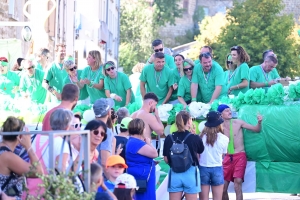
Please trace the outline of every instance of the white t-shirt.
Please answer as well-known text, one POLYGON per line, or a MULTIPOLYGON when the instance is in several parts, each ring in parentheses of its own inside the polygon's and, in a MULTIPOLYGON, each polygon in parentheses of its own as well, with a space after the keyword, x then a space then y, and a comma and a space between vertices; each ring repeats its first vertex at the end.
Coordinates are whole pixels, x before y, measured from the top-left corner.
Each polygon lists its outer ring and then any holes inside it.
MULTIPOLYGON (((63 138, 61 137, 55 137, 54 140, 54 151, 53 153, 55 158, 61 154, 61 150, 63 143, 63 138)), ((41 154, 42 154, 42 158, 46 167, 48 170, 49 168, 49 147, 47 144, 42 151, 41 154)), ((40 138, 40 149, 46 141, 49 140, 49 137, 44 135, 43 134, 40 138)), ((63 154, 64 153, 70 154, 69 149, 68 142, 65 142, 63 150, 63 154)), ((36 153, 36 139, 37 139, 36 137, 32 143, 32 148, 36 153)), ((68 161, 66 166, 67 167, 68 165, 68 161)), ((40 159, 42 159, 41 158, 37 158, 40 159)))
POLYGON ((222 154, 227 153, 227 149, 229 141, 229 138, 221 133, 217 133, 217 139, 214 144, 212 148, 212 146, 207 144, 206 141, 207 138, 205 134, 202 139, 204 146, 204 151, 200 156, 200 163, 199 161, 200 166, 207 167, 217 167, 222 166, 222 154))

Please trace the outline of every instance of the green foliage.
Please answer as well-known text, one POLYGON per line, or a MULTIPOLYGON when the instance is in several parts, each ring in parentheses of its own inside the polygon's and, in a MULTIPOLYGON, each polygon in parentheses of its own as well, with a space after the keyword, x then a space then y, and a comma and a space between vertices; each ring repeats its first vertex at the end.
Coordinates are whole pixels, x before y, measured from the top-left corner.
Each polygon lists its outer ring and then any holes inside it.
POLYGON ((216 50, 214 51, 215 59, 221 63, 223 63, 226 55, 230 52, 230 47, 237 45, 243 46, 251 58, 249 66, 253 66, 262 63, 261 55, 264 50, 269 49, 273 49, 276 54, 277 54, 279 62, 277 69, 282 77, 289 75, 293 75, 299 72, 299 66, 300 62, 298 57, 300 48, 296 40, 300 39, 291 36, 294 26, 294 22, 291 15, 280 14, 283 8, 282 1, 278 0, 268 1, 270 0, 246 0, 243 2, 235 2, 233 9, 230 10, 227 15, 227 20, 229 21, 229 25, 223 29, 220 35, 216 50))
POLYGON ((121 42, 120 49, 120 66, 123 67, 125 73, 131 73, 131 68, 139 62, 145 63, 150 56, 152 52, 151 43, 154 39, 158 37, 158 31, 159 27, 165 25, 166 23, 175 24, 175 18, 181 16, 183 10, 178 7, 179 0, 175 0, 171 3, 167 0, 158 0, 154 1, 153 6, 143 0, 138 0, 134 1, 130 0, 123 0, 121 4, 121 15, 120 38, 121 42))
POLYGON ((178 6, 179 0, 172 0, 174 1, 166 0, 155 0, 154 3, 154 20, 153 22, 156 27, 164 26, 166 23, 170 23, 171 25, 175 25, 175 19, 178 18, 182 17, 183 9, 181 9, 179 5, 178 6))
POLYGON ((48 175, 39 175, 37 176, 43 180, 43 184, 39 186, 45 189, 45 193, 37 197, 35 197, 28 195, 26 199, 31 200, 38 200, 42 199, 53 200, 80 200, 84 199, 87 200, 91 200, 95 198, 95 193, 91 192, 92 193, 82 192, 84 193, 79 193, 76 188, 72 181, 72 178, 76 175, 72 172, 67 175, 63 174, 55 175, 50 174, 48 175))

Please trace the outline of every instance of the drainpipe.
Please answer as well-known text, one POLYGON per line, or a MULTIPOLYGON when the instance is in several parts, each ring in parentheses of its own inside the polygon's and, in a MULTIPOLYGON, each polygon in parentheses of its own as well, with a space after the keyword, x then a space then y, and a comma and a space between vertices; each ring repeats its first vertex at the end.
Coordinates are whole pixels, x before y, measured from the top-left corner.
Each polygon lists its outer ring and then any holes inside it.
POLYGON ((58 36, 59 32, 58 34, 59 26, 59 14, 60 6, 59 8, 60 2, 60 0, 57 1, 56 10, 56 17, 55 22, 56 26, 55 27, 55 41, 54 48, 55 50, 55 45, 56 45, 58 44, 57 39, 58 41, 58 36))
MULTIPOLYGON (((108 32, 108 40, 105 45, 105 62, 107 62, 107 55, 108 49, 109 35, 109 29, 108 32)), ((106 0, 106 23, 108 27, 108 12, 109 4, 109 0, 106 0)))
POLYGON ((118 12, 118 23, 117 38, 117 53, 116 57, 117 55, 116 61, 117 59, 117 66, 119 66, 119 54, 120 38, 120 14, 121 10, 119 9, 121 9, 120 0, 118 0, 118 7, 119 5, 118 12))

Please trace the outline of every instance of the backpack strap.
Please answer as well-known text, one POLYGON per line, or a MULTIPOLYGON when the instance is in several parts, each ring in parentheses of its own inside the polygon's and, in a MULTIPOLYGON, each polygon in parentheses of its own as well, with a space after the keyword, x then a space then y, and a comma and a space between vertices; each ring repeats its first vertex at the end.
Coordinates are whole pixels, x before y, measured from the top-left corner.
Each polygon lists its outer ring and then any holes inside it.
MULTIPOLYGON (((10 176, 8 178, 1 187, 2 192, 6 187, 12 178, 15 176, 13 172, 11 170, 10 176)), ((0 151, 3 151, 12 152, 9 148, 5 146, 1 146, 0 149, 0 151)))
POLYGON ((191 134, 192 133, 188 133, 184 139, 183 138, 182 142, 183 144, 185 140, 186 142, 186 140, 191 134))
POLYGON ((172 134, 169 135, 172 141, 173 144, 175 142, 173 138, 172 134))
POLYGON ((9 148, 5 146, 1 146, 0 149, 0 151, 5 151, 12 152, 9 148))

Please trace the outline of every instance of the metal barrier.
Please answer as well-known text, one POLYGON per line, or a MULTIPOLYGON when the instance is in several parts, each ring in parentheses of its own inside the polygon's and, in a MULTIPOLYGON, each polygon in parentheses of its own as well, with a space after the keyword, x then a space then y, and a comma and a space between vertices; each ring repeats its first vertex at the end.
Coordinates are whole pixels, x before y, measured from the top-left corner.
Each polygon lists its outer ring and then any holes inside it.
MULTIPOLYGON (((88 130, 83 130, 81 131, 42 131, 20 132, 1 132, 0 135, 35 135, 33 134, 47 135, 49 138, 49 170, 50 168, 49 173, 55 173, 55 159, 53 151, 54 149, 54 138, 57 136, 65 136, 76 135, 80 134, 81 136, 81 143, 79 155, 79 163, 84 163, 84 173, 83 171, 84 183, 86 191, 86 192, 90 192, 90 159, 89 161, 90 155, 90 131, 88 130)), ((61 169, 62 165, 62 151, 65 144, 65 142, 64 142, 62 147, 61 148, 61 152, 58 164, 58 169, 61 169)), ((68 174, 73 163, 73 160, 70 159, 70 161, 68 169, 66 170, 66 174, 68 174)), ((77 169, 74 169, 74 170, 76 174, 79 172, 81 164, 77 164, 77 169)))

